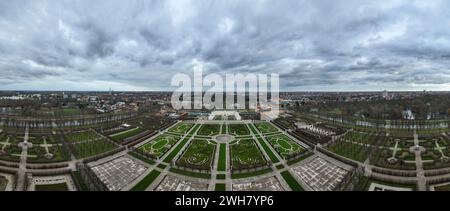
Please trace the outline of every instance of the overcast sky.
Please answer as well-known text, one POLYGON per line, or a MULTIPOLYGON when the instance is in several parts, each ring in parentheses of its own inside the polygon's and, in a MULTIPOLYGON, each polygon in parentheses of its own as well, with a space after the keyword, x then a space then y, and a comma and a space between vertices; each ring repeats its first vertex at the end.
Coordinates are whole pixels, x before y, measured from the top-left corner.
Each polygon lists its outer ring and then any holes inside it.
POLYGON ((139 91, 152 90, 171 90, 176 87, 169 87, 171 78, 176 73, 190 73, 196 67, 202 67, 208 73, 280 73, 282 90, 348 91, 359 90, 450 90, 450 0, 393 0, 387 1, 341 0, 219 0, 157 0, 153 1, 93 0, 1 0, 0 5, 0 90, 109 90, 139 91))

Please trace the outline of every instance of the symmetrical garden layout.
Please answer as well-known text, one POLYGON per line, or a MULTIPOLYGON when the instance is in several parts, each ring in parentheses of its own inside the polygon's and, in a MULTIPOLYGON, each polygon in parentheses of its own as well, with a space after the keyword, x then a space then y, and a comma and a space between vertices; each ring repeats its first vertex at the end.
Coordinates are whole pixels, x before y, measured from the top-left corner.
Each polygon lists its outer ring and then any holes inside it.
POLYGON ((134 157, 144 161, 149 165, 149 179, 144 178, 133 187, 127 187, 134 190, 233 190, 233 186, 244 191, 243 181, 254 181, 247 185, 250 190, 295 190, 299 185, 297 180, 286 181, 280 171, 285 171, 289 174, 290 167, 287 163, 292 160, 291 165, 304 158, 311 155, 310 148, 267 121, 239 121, 223 119, 211 121, 181 121, 144 142, 134 147, 131 152, 134 157))
POLYGON ((433 135, 420 135, 413 133, 402 136, 397 133, 382 131, 347 129, 336 129, 336 125, 315 124, 307 125, 306 129, 290 128, 287 120, 279 121, 236 120, 227 118, 218 118, 213 120, 198 120, 174 121, 156 131, 148 131, 138 124, 125 127, 115 126, 106 130, 95 128, 39 133, 26 131, 6 132, 0 131, 0 190, 94 190, 171 191, 178 190, 191 191, 198 190, 221 191, 252 191, 315 190, 320 191, 351 190, 424 190, 447 190, 450 185, 445 176, 450 168, 450 137, 448 133, 433 135))

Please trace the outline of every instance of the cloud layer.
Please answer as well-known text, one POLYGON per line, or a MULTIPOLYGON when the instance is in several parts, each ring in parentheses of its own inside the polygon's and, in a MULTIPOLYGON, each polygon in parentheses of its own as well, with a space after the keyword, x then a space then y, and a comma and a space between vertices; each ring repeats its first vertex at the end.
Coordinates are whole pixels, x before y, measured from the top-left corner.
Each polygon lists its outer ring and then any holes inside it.
POLYGON ((189 73, 197 66, 202 66, 207 73, 280 73, 283 90, 393 90, 450 90, 450 15, 450 2, 443 0, 394 0, 390 1, 336 0, 216 0, 150 0, 144 1, 100 0, 96 1, 80 0, 16 0, 12 1, 0 1, 0 89, 45 90, 106 90, 110 87, 115 90, 141 91, 148 90, 172 90, 170 79, 174 74, 182 72, 189 73))

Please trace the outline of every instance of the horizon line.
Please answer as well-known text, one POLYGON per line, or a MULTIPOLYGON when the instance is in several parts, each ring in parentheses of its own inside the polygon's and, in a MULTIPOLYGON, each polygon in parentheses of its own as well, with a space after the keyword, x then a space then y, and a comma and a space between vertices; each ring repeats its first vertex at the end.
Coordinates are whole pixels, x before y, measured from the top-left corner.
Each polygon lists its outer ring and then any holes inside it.
MULTIPOLYGON (((306 92, 327 93, 338 93, 342 92, 346 93, 359 92, 386 92, 384 91, 391 92, 450 92, 450 90, 435 90, 437 91, 431 90, 350 90, 344 90, 340 91, 332 90, 334 91, 326 90, 280 90, 279 92, 306 92)), ((129 91, 123 90, 24 90, 26 89, 20 90, 22 89, 12 90, 14 89, 8 90, 0 90, 0 92, 107 92, 113 92, 117 93, 118 92, 173 92, 175 91, 163 90, 151 90, 133 91, 127 90, 129 91)))

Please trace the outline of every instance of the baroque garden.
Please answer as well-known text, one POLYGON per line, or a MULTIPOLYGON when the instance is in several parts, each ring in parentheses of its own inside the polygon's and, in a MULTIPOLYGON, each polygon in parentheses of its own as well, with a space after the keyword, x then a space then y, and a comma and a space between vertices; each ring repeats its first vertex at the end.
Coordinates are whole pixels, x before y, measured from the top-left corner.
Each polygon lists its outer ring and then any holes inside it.
POLYGON ((280 118, 270 121, 247 118, 242 120, 240 114, 246 116, 247 112, 231 112, 210 114, 209 118, 193 118, 182 120, 161 119, 152 123, 147 117, 131 114, 85 121, 98 123, 94 125, 90 124, 54 123, 61 126, 48 129, 36 129, 36 124, 26 124, 25 128, 1 130, 0 137, 0 190, 50 191, 55 190, 148 191, 316 191, 369 190, 447 190, 449 186, 449 164, 450 141, 448 129, 428 126, 409 128, 393 126, 375 127, 371 124, 342 121, 327 117, 302 113, 283 113, 280 118))

